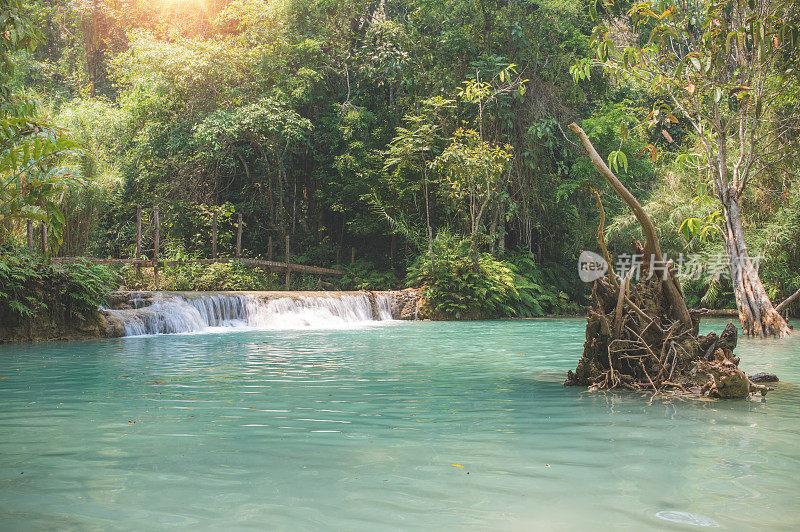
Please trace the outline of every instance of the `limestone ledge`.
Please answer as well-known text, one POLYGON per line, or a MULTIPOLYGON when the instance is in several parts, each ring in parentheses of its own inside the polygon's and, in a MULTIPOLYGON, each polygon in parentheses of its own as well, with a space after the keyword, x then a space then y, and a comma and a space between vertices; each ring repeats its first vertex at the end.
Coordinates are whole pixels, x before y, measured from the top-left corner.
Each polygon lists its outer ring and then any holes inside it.
POLYGON ((312 298, 336 298, 368 295, 373 308, 373 314, 377 317, 378 313, 376 297, 380 295, 389 296, 392 318, 400 320, 416 320, 419 315, 420 291, 415 289, 387 291, 220 291, 206 292, 184 291, 114 291, 109 294, 107 310, 100 311, 108 337, 124 336, 124 321, 131 314, 148 312, 148 308, 154 301, 178 297, 188 300, 216 296, 248 296, 266 300, 312 298))

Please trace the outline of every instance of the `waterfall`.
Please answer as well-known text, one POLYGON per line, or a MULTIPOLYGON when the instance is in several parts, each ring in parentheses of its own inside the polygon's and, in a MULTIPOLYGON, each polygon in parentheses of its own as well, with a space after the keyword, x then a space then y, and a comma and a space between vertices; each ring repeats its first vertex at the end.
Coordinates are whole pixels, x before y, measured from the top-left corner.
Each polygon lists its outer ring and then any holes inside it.
POLYGON ((106 316, 120 324, 125 336, 196 332, 216 328, 287 329, 310 328, 344 328, 393 319, 390 298, 383 294, 340 294, 325 296, 262 297, 257 295, 227 294, 205 294, 193 296, 181 295, 155 294, 149 305, 143 306, 139 298, 132 301, 134 308, 123 310, 105 310, 106 316))

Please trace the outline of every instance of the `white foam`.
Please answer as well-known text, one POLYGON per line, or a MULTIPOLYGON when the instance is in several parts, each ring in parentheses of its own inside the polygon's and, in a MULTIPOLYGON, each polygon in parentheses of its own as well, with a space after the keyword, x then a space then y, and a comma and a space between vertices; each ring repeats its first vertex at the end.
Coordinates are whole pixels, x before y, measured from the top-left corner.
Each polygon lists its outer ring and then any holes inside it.
POLYGON ((382 321, 392 320, 391 301, 388 296, 380 294, 374 296, 374 301, 366 294, 325 297, 286 297, 275 299, 266 299, 253 295, 223 294, 212 294, 189 298, 173 295, 156 294, 151 305, 130 310, 107 310, 122 320, 125 336, 206 332, 240 329, 260 329, 265 330, 310 328, 314 329, 351 328, 382 321))

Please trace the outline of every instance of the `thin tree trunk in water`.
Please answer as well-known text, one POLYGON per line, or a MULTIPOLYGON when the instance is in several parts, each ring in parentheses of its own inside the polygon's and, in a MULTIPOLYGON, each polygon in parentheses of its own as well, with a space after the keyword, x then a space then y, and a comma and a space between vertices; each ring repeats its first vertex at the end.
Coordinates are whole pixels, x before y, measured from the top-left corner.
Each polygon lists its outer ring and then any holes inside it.
POLYGON ((788 336, 791 332, 787 323, 773 306, 766 292, 749 254, 745 241, 738 197, 734 189, 730 189, 723 207, 725 222, 724 240, 739 317, 743 333, 749 336, 788 336))

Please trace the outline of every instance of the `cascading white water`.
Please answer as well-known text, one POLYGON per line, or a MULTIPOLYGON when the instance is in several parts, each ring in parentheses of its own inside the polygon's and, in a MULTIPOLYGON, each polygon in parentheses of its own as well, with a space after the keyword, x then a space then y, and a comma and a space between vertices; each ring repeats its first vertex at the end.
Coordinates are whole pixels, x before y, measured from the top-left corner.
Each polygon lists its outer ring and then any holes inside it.
POLYGON ((269 329, 322 328, 343 328, 365 323, 392 319, 391 298, 380 293, 372 297, 365 294, 353 295, 338 295, 330 297, 296 297, 264 298, 253 295, 223 294, 210 294, 194 297, 182 297, 178 295, 156 296, 151 305, 130 310, 108 310, 107 313, 121 320, 125 336, 195 332, 215 327, 269 329))
POLYGON ((394 319, 392 311, 392 301, 390 297, 384 294, 375 295, 376 299, 376 308, 379 320, 390 320, 394 319))

